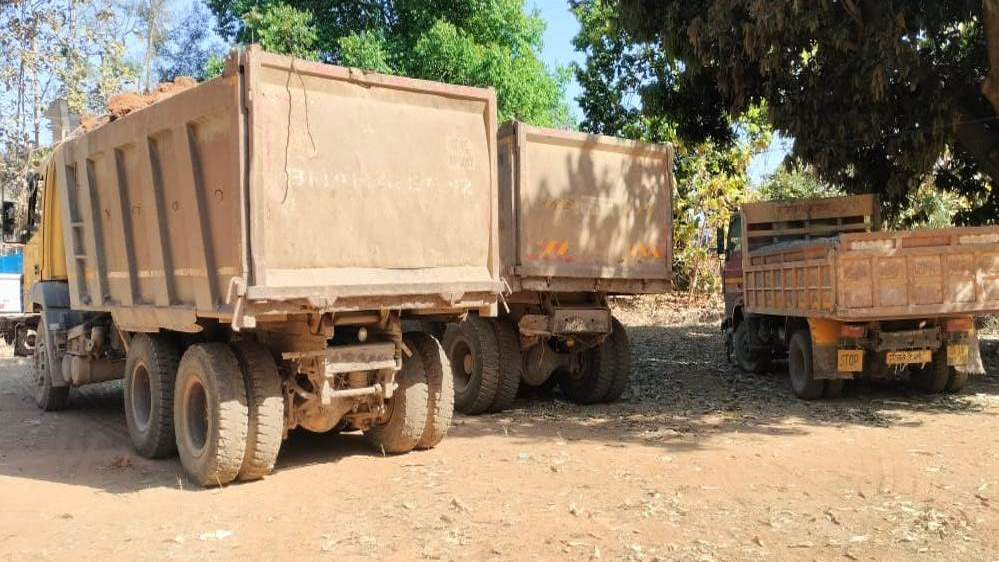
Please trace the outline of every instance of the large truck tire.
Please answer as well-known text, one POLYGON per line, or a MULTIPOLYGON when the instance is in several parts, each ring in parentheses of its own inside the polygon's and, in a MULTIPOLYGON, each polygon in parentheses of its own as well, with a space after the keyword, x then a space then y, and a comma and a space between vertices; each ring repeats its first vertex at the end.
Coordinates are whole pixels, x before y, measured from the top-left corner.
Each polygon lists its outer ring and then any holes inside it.
POLYGON ((239 365, 245 387, 248 413, 248 423, 246 443, 243 460, 237 476, 237 480, 246 481, 260 479, 273 471, 283 439, 285 411, 281 380, 274 357, 266 347, 254 341, 241 341, 232 344, 232 349, 239 365))
POLYGON ((244 457, 248 427, 248 411, 245 385, 237 359, 228 345, 223 343, 202 343, 190 346, 181 359, 177 376, 174 403, 175 427, 178 453, 184 470, 192 480, 204 486, 223 485, 233 481, 239 473, 244 457))
POLYGON ((471 313, 463 322, 449 324, 446 330, 443 344, 454 376, 455 410, 467 414, 480 414, 488 411, 495 399, 501 379, 499 351, 495 331, 487 321, 471 313))
MULTIPOLYGON (((409 452, 419 444, 427 422, 429 393, 426 374, 420 354, 415 353, 409 357, 403 355, 402 368, 394 375, 397 386, 387 404, 388 412, 386 421, 373 426, 364 432, 364 439, 376 450, 386 454, 399 454, 409 452)), ((408 335, 403 341, 411 350, 416 346, 408 335)))
POLYGON ((124 407, 127 428, 134 448, 139 455, 146 458, 166 458, 177 454, 174 425, 174 410, 173 406, 176 377, 180 360, 180 351, 176 342, 168 336, 157 334, 137 334, 132 340, 126 358, 124 385, 124 407))
POLYGON ((796 396, 805 400, 815 400, 821 398, 825 390, 825 381, 814 377, 811 339, 807 330, 800 329, 791 336, 788 352, 788 368, 791 387, 796 396))
POLYGON ((603 401, 609 403, 618 400, 629 384, 631 371, 631 348, 626 329, 618 319, 612 317, 612 331, 604 345, 610 347, 614 362, 614 369, 610 387, 603 401))
POLYGON ((497 318, 489 320, 494 330, 498 348, 500 379, 495 398, 489 409, 490 412, 501 412, 510 408, 515 400, 523 375, 523 361, 521 353, 519 334, 516 327, 506 320, 497 318))
POLYGON ((570 370, 561 368, 556 374, 560 388, 567 399, 578 404, 593 404, 602 401, 610 389, 615 373, 615 355, 606 341, 603 345, 585 351, 580 353, 581 364, 579 369, 570 370))
POLYGON ((69 403, 69 386, 54 386, 51 377, 51 372, 49 362, 53 359, 47 348, 45 335, 47 330, 47 324, 43 317, 39 322, 33 357, 33 392, 36 404, 41 410, 48 412, 65 409, 69 403))
POLYGON ((428 391, 427 416, 422 435, 416 446, 417 449, 430 449, 439 444, 445 437, 450 427, 453 416, 454 404, 454 383, 450 365, 442 346, 436 338, 428 333, 413 333, 408 336, 413 346, 412 351, 419 356, 426 375, 428 391))
POLYGON ((738 324, 733 335, 733 345, 735 358, 737 366, 746 373, 757 374, 762 374, 768 371, 772 358, 772 354, 761 351, 755 351, 750 347, 748 322, 744 320, 738 324))
POLYGON ((956 369, 951 369, 949 379, 945 391, 948 393, 958 393, 962 391, 966 385, 969 379, 969 372, 956 369))
POLYGON ((33 347, 29 343, 29 339, 28 327, 23 324, 16 326, 13 344, 13 354, 17 357, 27 357, 32 355, 33 351, 33 347))
POLYGON ((956 372, 956 370, 947 365, 947 360, 946 347, 942 347, 933 354, 932 360, 929 364, 910 368, 910 382, 919 390, 928 394, 938 394, 947 390, 951 377, 952 372, 956 372))

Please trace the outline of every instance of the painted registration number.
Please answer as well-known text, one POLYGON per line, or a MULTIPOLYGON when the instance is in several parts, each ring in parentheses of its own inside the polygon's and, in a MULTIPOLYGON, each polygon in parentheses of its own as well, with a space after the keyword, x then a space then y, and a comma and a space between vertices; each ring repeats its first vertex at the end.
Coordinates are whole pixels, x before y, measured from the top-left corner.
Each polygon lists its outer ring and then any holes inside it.
POLYGON ((905 350, 903 351, 889 351, 886 355, 886 364, 891 365, 926 364, 932 361, 932 350, 905 350))
POLYGON ((864 350, 838 350, 837 357, 837 370, 841 372, 861 372, 863 369, 863 362, 864 350))
POLYGON ((947 362, 949 366, 965 366, 968 362, 969 350, 969 346, 964 344, 959 344, 955 345, 949 345, 947 349, 947 362))

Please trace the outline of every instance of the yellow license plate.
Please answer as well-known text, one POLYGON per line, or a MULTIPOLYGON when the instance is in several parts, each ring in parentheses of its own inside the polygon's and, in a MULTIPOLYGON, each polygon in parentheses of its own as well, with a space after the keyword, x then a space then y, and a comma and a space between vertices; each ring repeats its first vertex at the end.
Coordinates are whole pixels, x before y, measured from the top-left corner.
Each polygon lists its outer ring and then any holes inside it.
POLYGON ((959 344, 955 345, 949 345, 947 349, 947 362, 949 366, 965 366, 968 362, 969 350, 969 346, 964 344, 959 344))
POLYGON ((887 365, 927 364, 932 361, 932 350, 906 350, 904 351, 889 351, 886 355, 886 361, 887 365))
POLYGON ((863 364, 864 350, 838 350, 837 357, 837 370, 841 372, 861 372, 863 369, 863 364))

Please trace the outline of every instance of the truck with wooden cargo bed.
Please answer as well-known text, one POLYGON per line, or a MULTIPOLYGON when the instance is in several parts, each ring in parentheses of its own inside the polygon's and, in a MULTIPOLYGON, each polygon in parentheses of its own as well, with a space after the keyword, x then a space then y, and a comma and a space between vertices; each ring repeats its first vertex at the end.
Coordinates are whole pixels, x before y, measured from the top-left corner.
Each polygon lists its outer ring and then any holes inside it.
POLYGON ((859 377, 875 379, 907 378, 920 390, 931 393, 961 391, 971 374, 984 374, 974 316, 999 311, 999 227, 969 227, 899 231, 881 231, 878 201, 874 195, 747 203, 730 223, 727 239, 719 232, 720 251, 725 257, 722 272, 726 310, 723 326, 730 355, 742 370, 759 373, 767 370, 774 359, 786 357, 792 391, 802 399, 834 398, 842 395, 845 381, 859 377))
POLYGON ((469 414, 508 409, 520 387, 549 389, 557 384, 566 399, 583 404, 613 402, 627 389, 631 366, 630 346, 625 328, 612 314, 608 301, 610 296, 669 292, 672 279, 672 147, 601 136, 554 130, 513 122, 502 125, 499 134, 499 212, 501 265, 507 290, 499 317, 486 319, 472 313, 462 322, 449 324, 442 338, 455 378, 455 409, 469 414))
POLYGON ((265 53, 255 46, 228 56, 223 75, 58 144, 45 168, 40 208, 27 210, 40 220, 26 248, 27 300, 40 317, 33 362, 35 399, 43 410, 65 408, 70 387, 124 378, 124 410, 135 451, 149 458, 177 455, 190 478, 206 486, 259 477, 271 472, 282 441, 294 427, 311 431, 360 430, 375 449, 388 454, 435 446, 446 434, 453 406, 450 367, 438 341, 424 332, 403 333, 404 318, 452 320, 471 311, 484 317, 495 314, 500 284, 496 200, 496 99, 492 91, 373 74, 265 53))

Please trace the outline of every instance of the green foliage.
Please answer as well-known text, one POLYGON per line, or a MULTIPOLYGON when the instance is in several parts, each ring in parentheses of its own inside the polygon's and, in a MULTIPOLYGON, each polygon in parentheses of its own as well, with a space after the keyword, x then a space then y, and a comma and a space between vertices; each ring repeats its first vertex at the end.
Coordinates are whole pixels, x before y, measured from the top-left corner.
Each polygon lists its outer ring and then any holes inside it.
POLYGON ((289 54, 297 57, 313 59, 318 57, 318 36, 312 13, 300 10, 280 2, 264 4, 249 11, 243 17, 249 36, 265 50, 273 52, 289 54))
POLYGON ((969 222, 992 222, 999 216, 999 193, 992 187, 999 178, 999 87, 999 33, 985 33, 986 24, 999 30, 999 8, 987 9, 995 0, 901 1, 895 2, 760 0, 604 0, 618 16, 613 24, 625 37, 625 52, 652 45, 667 72, 658 74, 643 95, 648 100, 662 99, 671 102, 644 105, 651 119, 667 114, 678 123, 686 123, 684 138, 720 138, 730 133, 724 115, 737 115, 765 100, 770 124, 795 141, 794 158, 810 165, 820 177, 851 192, 870 191, 881 193, 889 215, 900 214, 911 194, 931 176, 944 174, 936 183, 970 197, 981 208, 962 217, 969 222), (942 155, 949 150, 954 160, 943 169, 939 166, 942 155))
POLYGON ((842 189, 824 182, 807 166, 789 164, 785 163, 757 189, 760 199, 770 201, 830 197, 845 195, 842 189))
POLYGON ((747 197, 749 164, 754 154, 769 145, 772 135, 766 120, 766 106, 751 106, 736 118, 721 115, 718 135, 697 135, 690 132, 698 123, 676 118, 663 108, 684 96, 677 95, 684 84, 676 82, 677 92, 664 96, 648 87, 677 77, 677 70, 654 44, 638 41, 619 25, 615 0, 574 0, 571 4, 582 28, 574 40, 574 46, 586 56, 585 64, 575 67, 576 76, 584 90, 579 102, 584 113, 583 130, 652 142, 670 142, 675 148, 674 239, 674 269, 678 275, 677 286, 692 291, 716 291, 719 283, 713 239, 717 228, 728 224, 733 210, 747 197))
POLYGON ((547 69, 540 59, 544 24, 539 15, 524 12, 524 0, 364 0, 316 2, 311 0, 206 0, 219 20, 219 31, 224 37, 245 43, 258 42, 267 50, 285 53, 373 71, 496 89, 501 120, 518 119, 541 126, 569 126, 569 111, 564 99, 568 75, 564 69, 547 69))

